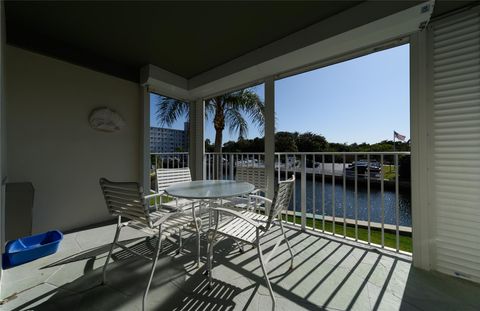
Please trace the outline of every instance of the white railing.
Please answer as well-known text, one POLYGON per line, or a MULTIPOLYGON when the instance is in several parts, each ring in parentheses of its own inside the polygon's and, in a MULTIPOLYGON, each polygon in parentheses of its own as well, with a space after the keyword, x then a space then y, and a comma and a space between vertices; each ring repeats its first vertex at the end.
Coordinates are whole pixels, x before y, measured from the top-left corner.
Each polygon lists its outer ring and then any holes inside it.
POLYGON ((231 180, 235 179, 235 168, 240 165, 244 166, 255 167, 260 167, 264 166, 264 153, 205 153, 204 157, 205 169, 205 179, 209 180, 214 179, 227 179, 231 180))
MULTIPOLYGON (((398 173, 401 168, 400 160, 410 157, 410 152, 299 152, 295 153, 275 153, 275 178, 279 181, 284 180, 294 174, 298 177, 289 211, 282 216, 283 220, 289 224, 306 229, 315 230, 358 241, 363 241, 372 245, 400 250, 411 251, 411 209, 409 199, 410 179, 401 180, 398 173)), ((204 153, 205 179, 235 179, 236 166, 265 167, 264 153, 204 153)), ((189 156, 187 152, 152 153, 152 168, 177 168, 189 166, 189 156)))
MULTIPOLYGON (((304 229, 316 230, 382 247, 392 248, 398 251, 411 249, 411 238, 411 213, 409 201, 409 180, 399 181, 399 159, 409 157, 409 152, 301 152, 296 153, 275 153, 275 177, 278 181, 286 179, 293 174, 297 174, 297 184, 294 191, 292 203, 288 212, 283 216, 283 220, 294 226, 300 226, 304 229)), ((235 179, 235 169, 239 164, 255 167, 264 167, 264 153, 205 153, 205 179, 235 179)))
POLYGON ((169 153, 151 153, 151 162, 152 170, 159 168, 180 168, 189 167, 189 152, 171 152, 169 153))

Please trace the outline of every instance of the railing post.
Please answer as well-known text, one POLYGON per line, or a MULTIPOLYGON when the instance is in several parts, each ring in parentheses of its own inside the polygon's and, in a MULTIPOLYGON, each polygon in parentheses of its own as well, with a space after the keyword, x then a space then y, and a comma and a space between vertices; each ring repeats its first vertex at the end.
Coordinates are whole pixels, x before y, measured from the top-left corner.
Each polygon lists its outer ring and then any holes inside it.
POLYGON ((302 230, 306 230, 306 154, 302 154, 301 157, 301 228, 302 230))
POLYGON ((220 180, 223 180, 223 169, 224 167, 223 154, 221 151, 218 155, 219 158, 217 163, 218 171, 218 175, 220 180))
POLYGON ((230 178, 231 180, 235 180, 234 167, 234 154, 230 154, 229 158, 230 170, 230 178))

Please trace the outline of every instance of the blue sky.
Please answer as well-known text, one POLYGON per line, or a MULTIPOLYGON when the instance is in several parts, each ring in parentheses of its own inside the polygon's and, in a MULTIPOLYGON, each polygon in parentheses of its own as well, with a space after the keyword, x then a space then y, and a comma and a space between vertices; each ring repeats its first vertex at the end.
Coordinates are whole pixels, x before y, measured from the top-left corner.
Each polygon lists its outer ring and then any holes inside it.
MULTIPOLYGON (((277 122, 276 131, 304 132, 309 131, 324 135, 329 142, 347 143, 362 142, 373 143, 392 138, 394 130, 410 138, 409 117, 409 45, 397 47, 291 77, 276 81, 275 88, 276 114, 277 122)), ((210 120, 206 125, 206 138, 214 139, 214 130, 210 120)), ((258 130, 252 126, 249 130, 248 139, 260 136, 258 130)), ((230 135, 226 129, 224 135, 224 142, 237 139, 236 135, 230 135)), ((253 88, 263 100, 263 85, 253 88)), ((179 120, 172 127, 183 129, 183 120, 179 120)), ((151 123, 158 126, 155 120, 152 107, 151 123)), ((152 106, 156 100, 152 98, 152 106)))

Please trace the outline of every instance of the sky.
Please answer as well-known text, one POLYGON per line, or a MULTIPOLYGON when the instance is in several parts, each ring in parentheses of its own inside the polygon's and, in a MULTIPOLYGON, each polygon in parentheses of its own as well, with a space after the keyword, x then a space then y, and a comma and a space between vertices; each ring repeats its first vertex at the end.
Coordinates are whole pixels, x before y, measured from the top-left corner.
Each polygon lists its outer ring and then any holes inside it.
MULTIPOLYGON (((410 138, 409 116, 410 95, 409 86, 409 48, 408 44, 340 63, 276 81, 275 88, 276 131, 303 132, 309 131, 325 136, 329 142, 344 143, 375 143, 386 139, 392 140, 394 130, 410 138)), ((205 130, 206 138, 214 141, 215 132, 211 120, 206 122, 205 130)), ((249 128, 248 139, 260 136, 259 131, 253 125, 249 128)), ((154 117, 156 99, 152 97, 152 108, 151 125, 159 126, 154 117)), ((224 142, 237 139, 237 135, 232 135, 225 129, 224 134, 224 142)), ((252 89, 264 100, 263 84, 252 89)), ((183 129, 184 119, 177 121, 171 128, 183 129)))

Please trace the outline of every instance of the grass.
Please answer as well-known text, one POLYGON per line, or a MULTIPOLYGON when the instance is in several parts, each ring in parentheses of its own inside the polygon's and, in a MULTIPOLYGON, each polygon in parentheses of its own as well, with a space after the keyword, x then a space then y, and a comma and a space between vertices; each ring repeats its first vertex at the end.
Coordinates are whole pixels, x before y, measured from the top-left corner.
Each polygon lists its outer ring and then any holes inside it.
MULTIPOLYGON (((407 252, 412 252, 412 239, 411 234, 402 233, 399 237, 399 250, 407 252)), ((386 230, 384 232, 384 246, 396 249, 396 235, 386 230)), ((370 242, 376 244, 381 245, 381 230, 376 228, 371 228, 370 235, 370 242)), ((358 226, 358 240, 368 241, 368 228, 358 226)), ((346 237, 355 238, 355 225, 346 224, 346 237)), ((335 223, 335 233, 339 236, 343 236, 344 229, 343 227, 343 223, 335 223)), ((333 233, 333 222, 325 220, 325 231, 333 233)), ((318 218, 315 222, 315 229, 321 231, 322 229, 322 220, 318 218)), ((162 203, 167 203, 173 200, 173 197, 162 196, 162 203)), ((313 218, 307 218, 306 226, 312 228, 313 228, 313 218)), ((301 217, 297 216, 294 223, 301 224, 301 217)), ((288 222, 293 223, 293 215, 288 215, 288 222)), ((153 197, 150 201, 150 207, 155 204, 153 197)))
MULTIPOLYGON (((406 235, 404 232, 404 235, 400 234, 399 239, 399 250, 407 252, 412 252, 412 239, 411 235, 406 235)), ((384 246, 396 249, 396 235, 385 230, 384 233, 384 246)), ((381 246, 381 229, 371 228, 370 233, 370 241, 381 246)), ((368 241, 368 229, 363 227, 358 226, 358 240, 368 241)), ((346 237, 355 238, 355 226, 347 224, 346 229, 346 237)), ((335 223, 335 233, 339 236, 343 236, 344 229, 343 227, 343 223, 335 223)), ((333 232, 333 222, 329 221, 325 221, 325 232, 333 232)), ((322 231, 322 220, 317 219, 315 222, 315 229, 322 231)), ((312 228, 313 228, 313 218, 307 218, 306 226, 312 228)), ((297 216, 294 223, 301 224, 301 217, 297 216)), ((293 222, 293 215, 288 215, 288 222, 293 222)))
MULTIPOLYGON (((164 195, 161 196, 162 200, 162 203, 166 203, 170 202, 174 200, 174 198, 164 195)), ((151 198, 150 201, 150 206, 156 205, 155 204, 155 198, 151 198)), ((157 197, 157 203, 161 202, 160 201, 159 197, 158 199, 157 197)))
POLYGON ((384 165, 383 168, 384 179, 391 180, 395 180, 395 174, 396 176, 395 169, 394 165, 384 165))

